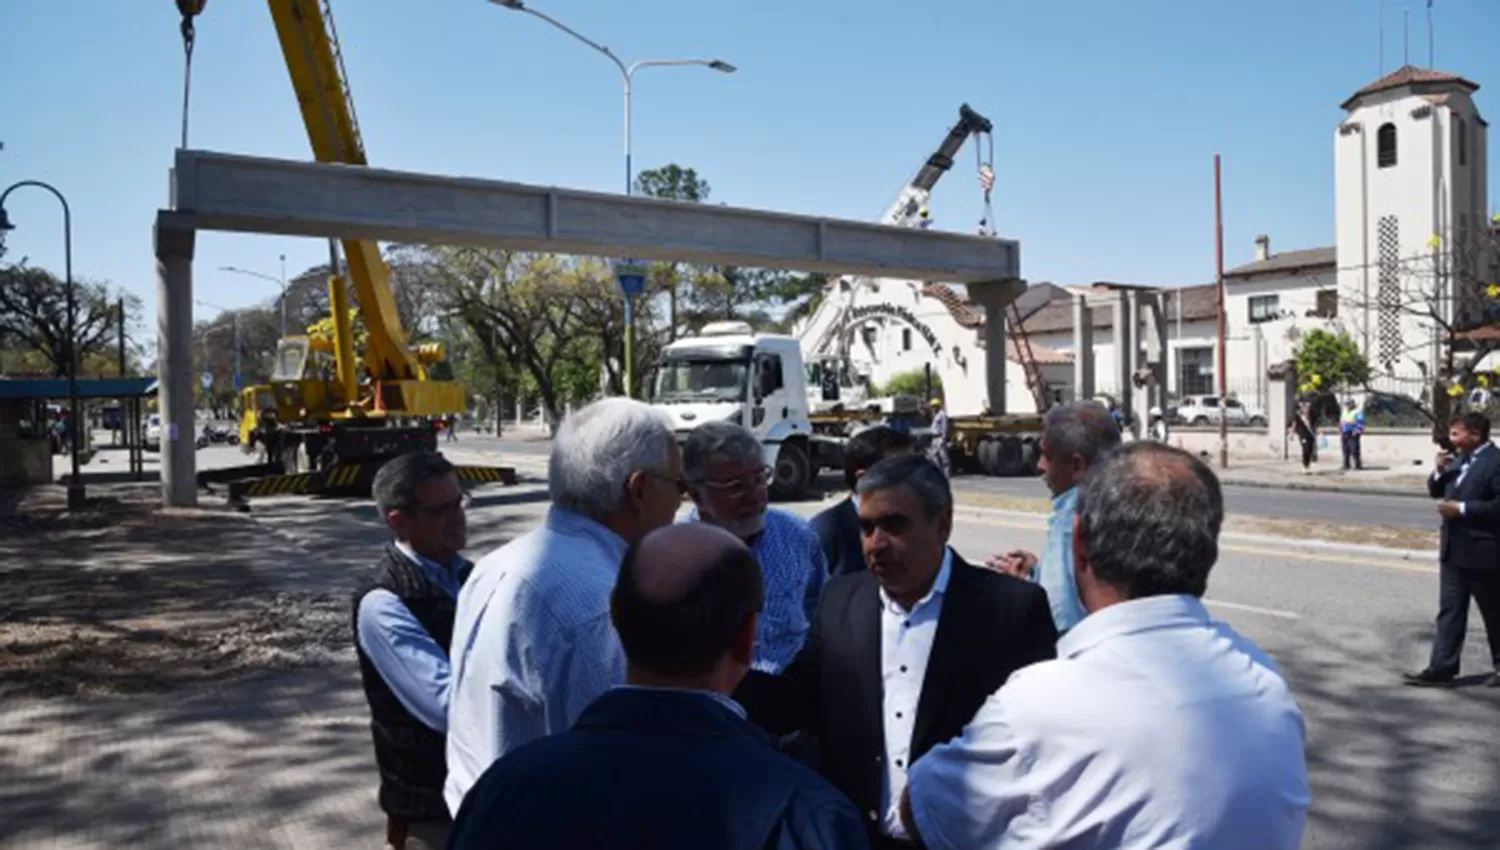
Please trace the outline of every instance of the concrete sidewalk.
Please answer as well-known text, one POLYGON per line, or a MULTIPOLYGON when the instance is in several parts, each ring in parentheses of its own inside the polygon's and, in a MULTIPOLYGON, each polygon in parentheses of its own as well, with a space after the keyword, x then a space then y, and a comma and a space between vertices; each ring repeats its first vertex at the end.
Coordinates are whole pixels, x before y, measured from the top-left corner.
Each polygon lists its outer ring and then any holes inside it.
POLYGON ((1229 469, 1220 469, 1216 454, 1200 454, 1201 459, 1211 466, 1223 484, 1278 489, 1336 492, 1386 496, 1404 496, 1427 499, 1426 480, 1430 473, 1428 469, 1416 466, 1400 468, 1370 465, 1360 470, 1343 470, 1337 461, 1314 462, 1308 470, 1304 470, 1299 461, 1255 460, 1238 460, 1231 454, 1229 469))

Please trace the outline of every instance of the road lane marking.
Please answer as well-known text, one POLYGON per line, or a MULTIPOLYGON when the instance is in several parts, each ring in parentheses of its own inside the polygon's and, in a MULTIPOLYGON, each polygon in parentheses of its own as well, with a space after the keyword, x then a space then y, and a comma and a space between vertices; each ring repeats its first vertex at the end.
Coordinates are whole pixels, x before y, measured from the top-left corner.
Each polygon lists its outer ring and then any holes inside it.
POLYGON ((1301 618, 1295 613, 1244 604, 1206 598, 1202 601, 1207 605, 1254 613, 1289 620, 1297 620, 1301 618))

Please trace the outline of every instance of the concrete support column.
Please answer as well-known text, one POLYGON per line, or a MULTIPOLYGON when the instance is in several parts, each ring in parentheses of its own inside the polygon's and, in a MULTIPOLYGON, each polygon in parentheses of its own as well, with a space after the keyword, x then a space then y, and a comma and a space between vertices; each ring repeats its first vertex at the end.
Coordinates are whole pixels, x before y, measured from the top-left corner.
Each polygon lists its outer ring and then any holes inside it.
POLYGON ((1279 453, 1283 461, 1291 457, 1287 434, 1287 428, 1295 409, 1298 378, 1293 360, 1270 367, 1266 374, 1269 388, 1266 411, 1267 423, 1267 435, 1273 451, 1279 453))
POLYGON ((1006 334, 1006 308, 1025 291, 1026 284, 1018 279, 1010 279, 972 283, 966 286, 970 300, 982 306, 984 313, 983 339, 985 347, 985 373, 988 408, 993 415, 1003 415, 1007 409, 1006 387, 1007 383, 1008 353, 1006 334))
POLYGON ((985 303, 984 308, 985 321, 984 334, 986 349, 985 375, 989 409, 992 415, 1003 415, 1007 409, 1006 395, 1008 358, 1005 310, 995 303, 985 303))
POLYGON ((154 229, 158 279, 158 371, 160 412, 162 424, 160 450, 163 505, 171 507, 190 507, 197 505, 193 376, 191 347, 193 325, 192 266, 195 238, 194 230, 175 226, 160 216, 154 229))
POLYGON ((1082 294, 1074 296, 1073 306, 1074 370, 1074 400, 1081 400, 1091 398, 1095 395, 1095 367, 1093 341, 1093 328, 1091 315, 1086 298, 1082 294))
POLYGON ((1134 315, 1129 291, 1117 291, 1113 311, 1115 367, 1115 385, 1114 392, 1120 409, 1128 419, 1132 408, 1131 390, 1132 386, 1131 380, 1135 360, 1134 315))
POLYGON ((1144 366, 1150 373, 1149 383, 1142 389, 1137 401, 1138 409, 1149 410, 1153 406, 1165 411, 1167 386, 1166 377, 1167 328, 1163 303, 1164 296, 1159 293, 1141 293, 1139 297, 1140 323, 1142 338, 1145 347, 1144 366))

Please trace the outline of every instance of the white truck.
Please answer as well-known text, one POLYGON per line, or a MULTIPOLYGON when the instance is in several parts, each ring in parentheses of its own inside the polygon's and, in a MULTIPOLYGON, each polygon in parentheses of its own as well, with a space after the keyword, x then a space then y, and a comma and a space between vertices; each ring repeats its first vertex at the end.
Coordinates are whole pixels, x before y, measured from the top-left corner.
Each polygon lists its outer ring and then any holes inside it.
MULTIPOLYGON (((651 403, 668 414, 680 441, 700 423, 723 420, 746 426, 761 441, 767 466, 773 470, 772 489, 780 498, 801 493, 811 486, 821 469, 842 467, 842 436, 817 433, 810 409, 808 380, 799 340, 787 335, 755 333, 747 323, 732 321, 707 324, 699 335, 677 340, 664 349, 656 370, 651 403)), ((864 411, 849 411, 836 415, 848 419, 856 418, 864 411)))

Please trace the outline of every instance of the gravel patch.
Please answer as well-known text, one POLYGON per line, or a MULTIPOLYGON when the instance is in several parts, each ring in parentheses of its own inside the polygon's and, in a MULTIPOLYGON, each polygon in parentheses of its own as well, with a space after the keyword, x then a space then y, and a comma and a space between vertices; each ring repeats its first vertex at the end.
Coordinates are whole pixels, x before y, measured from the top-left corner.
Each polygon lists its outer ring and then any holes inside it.
POLYGON ((70 514, 43 499, 0 519, 0 583, 7 591, 0 599, 0 700, 24 695, 53 697, 160 692, 235 679, 254 673, 352 663, 349 596, 276 585, 265 565, 279 566, 304 555, 248 520, 209 512, 186 515, 161 512, 148 503, 100 497, 85 512, 70 514))

